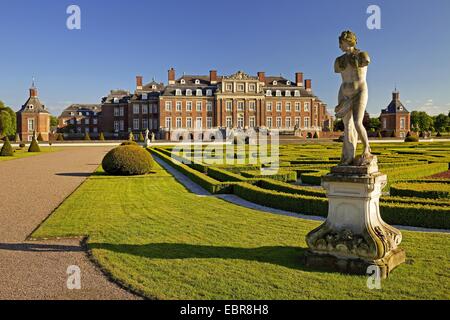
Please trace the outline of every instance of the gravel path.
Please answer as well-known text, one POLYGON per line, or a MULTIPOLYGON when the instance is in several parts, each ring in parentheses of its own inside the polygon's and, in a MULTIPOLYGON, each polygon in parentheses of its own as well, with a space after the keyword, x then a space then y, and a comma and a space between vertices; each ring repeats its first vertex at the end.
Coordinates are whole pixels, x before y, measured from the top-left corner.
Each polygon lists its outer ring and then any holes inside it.
POLYGON ((96 299, 136 299, 136 297, 112 283, 91 263, 80 243, 80 239, 39 242, 26 241, 30 234, 98 167, 109 148, 105 147, 72 148, 53 153, 48 153, 33 157, 8 161, 0 163, 0 177, 4 189, 0 209, 0 299, 79 299, 83 300, 96 299), (81 269, 81 290, 68 290, 67 285, 67 268, 73 265, 81 269))

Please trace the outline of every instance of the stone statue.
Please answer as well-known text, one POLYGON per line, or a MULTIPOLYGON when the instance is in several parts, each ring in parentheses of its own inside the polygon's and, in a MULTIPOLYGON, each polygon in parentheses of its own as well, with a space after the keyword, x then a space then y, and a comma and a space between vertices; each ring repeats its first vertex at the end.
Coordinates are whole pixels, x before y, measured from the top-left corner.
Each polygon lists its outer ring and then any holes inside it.
POLYGON ((154 132, 152 132, 151 137, 151 142, 155 142, 156 137, 155 136, 154 132))
POLYGON ((147 128, 145 132, 145 139, 144 143, 146 147, 149 147, 150 145, 149 133, 149 129, 147 128))
POLYGON ((363 121, 368 99, 368 88, 366 80, 368 66, 370 63, 370 58, 367 52, 360 51, 356 48, 357 38, 353 32, 349 31, 344 31, 339 38, 339 45, 344 54, 336 59, 335 66, 335 72, 341 74, 342 78, 342 83, 339 93, 339 103, 335 110, 337 118, 342 118, 345 126, 343 151, 342 152, 341 166, 365 166, 370 164, 373 160, 369 143, 367 132, 363 125, 363 121), (361 157, 356 158, 356 151, 358 140, 358 134, 364 146, 364 150, 361 157))

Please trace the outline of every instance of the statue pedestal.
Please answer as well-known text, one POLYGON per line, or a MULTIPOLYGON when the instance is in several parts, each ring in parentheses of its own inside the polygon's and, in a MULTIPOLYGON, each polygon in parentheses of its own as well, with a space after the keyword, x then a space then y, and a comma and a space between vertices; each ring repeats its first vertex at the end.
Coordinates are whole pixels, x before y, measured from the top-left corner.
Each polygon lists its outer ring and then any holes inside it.
POLYGON ((379 266, 382 278, 386 278, 394 268, 405 262, 406 256, 404 250, 398 247, 402 240, 402 235, 400 231, 385 223, 380 216, 379 203, 381 192, 387 182, 387 176, 379 172, 377 166, 370 165, 362 167, 342 166, 333 168, 332 173, 323 178, 322 185, 326 189, 329 202, 329 210, 328 217, 325 223, 307 235, 307 243, 310 249, 305 256, 306 265, 311 267, 329 269, 344 273, 361 274, 366 274, 368 266, 379 266))

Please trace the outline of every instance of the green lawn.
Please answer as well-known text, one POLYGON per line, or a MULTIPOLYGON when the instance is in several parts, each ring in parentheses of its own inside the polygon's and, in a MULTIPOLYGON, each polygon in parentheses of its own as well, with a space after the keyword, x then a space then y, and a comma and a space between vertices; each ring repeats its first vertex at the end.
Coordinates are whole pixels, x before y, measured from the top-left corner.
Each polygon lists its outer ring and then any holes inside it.
POLYGON ((6 161, 34 156, 39 155, 45 153, 59 151, 60 149, 61 148, 53 147, 40 147, 41 151, 40 153, 28 152, 28 148, 21 149, 17 149, 12 157, 1 157, 0 155, 0 162, 2 161, 6 161))
POLYGON ((302 266, 301 257, 306 248, 305 235, 320 224, 300 219, 269 214, 239 207, 214 197, 200 197, 189 192, 170 175, 158 166, 153 175, 145 177, 110 177, 98 174, 86 181, 34 234, 34 238, 45 238, 89 235, 89 246, 98 262, 115 278, 153 299, 450 299, 450 276, 448 269, 450 262, 450 238, 448 234, 404 232, 403 248, 407 250, 408 262, 395 271, 389 279, 383 282, 381 290, 369 290, 366 285, 366 277, 314 271, 302 266))

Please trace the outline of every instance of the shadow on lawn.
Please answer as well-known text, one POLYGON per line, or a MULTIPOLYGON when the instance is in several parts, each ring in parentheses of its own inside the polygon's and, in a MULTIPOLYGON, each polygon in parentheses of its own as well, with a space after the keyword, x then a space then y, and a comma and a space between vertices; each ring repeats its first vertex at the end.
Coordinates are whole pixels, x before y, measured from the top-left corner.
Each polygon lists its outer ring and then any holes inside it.
POLYGON ((306 249, 297 247, 281 246, 271 246, 255 248, 224 247, 216 246, 199 245, 168 243, 155 243, 143 245, 114 244, 94 243, 88 243, 90 249, 98 249, 134 255, 152 259, 224 259, 231 260, 235 259, 240 260, 255 261, 264 263, 268 263, 298 270, 313 271, 313 270, 305 266, 303 257, 306 249))

